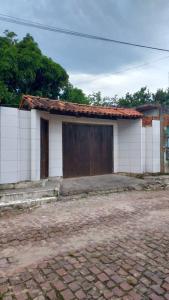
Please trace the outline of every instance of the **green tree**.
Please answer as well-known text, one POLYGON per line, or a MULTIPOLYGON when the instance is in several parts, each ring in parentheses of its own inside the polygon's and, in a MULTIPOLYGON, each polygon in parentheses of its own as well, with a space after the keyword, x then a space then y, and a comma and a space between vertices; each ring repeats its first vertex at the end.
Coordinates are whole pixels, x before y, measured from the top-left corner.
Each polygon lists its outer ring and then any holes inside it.
POLYGON ((128 93, 123 97, 118 99, 117 97, 116 100, 116 105, 119 107, 134 107, 145 104, 150 103, 154 102, 153 101, 152 95, 147 88, 148 87, 142 87, 140 90, 132 94, 128 93))
POLYGON ((118 99, 118 96, 116 95, 112 97, 107 96, 105 97, 104 97, 102 101, 104 103, 101 105, 111 107, 117 106, 116 103, 118 99))
POLYGON ((1 102, 6 103, 17 104, 21 95, 26 94, 37 95, 52 98, 57 98, 62 92, 65 88, 68 83, 68 75, 64 69, 58 64, 53 61, 49 58, 43 55, 37 44, 34 40, 32 36, 28 34, 19 42, 16 38, 16 34, 12 32, 5 31, 5 36, 0 38, 0 96, 1 102))
POLYGON ((76 103, 83 104, 89 104, 89 100, 88 99, 82 90, 78 88, 74 87, 73 86, 71 83, 68 83, 63 92, 62 96, 60 96, 64 99, 63 100, 76 103))
POLYGON ((108 106, 110 107, 115 106, 118 98, 116 94, 114 97, 110 97, 108 96, 102 97, 100 90, 99 92, 96 92, 89 95, 88 98, 90 104, 96 106, 108 106))
POLYGON ((169 89, 165 90, 161 89, 158 89, 156 93, 153 94, 153 100, 156 104, 157 103, 164 105, 169 105, 169 89))
POLYGON ((98 106, 102 106, 103 104, 103 99, 100 91, 93 93, 89 95, 88 96, 88 100, 91 105, 98 106))
POLYGON ((9 104, 13 104, 14 95, 10 92, 9 91, 8 89, 2 81, 0 81, 0 104, 3 103, 9 104))

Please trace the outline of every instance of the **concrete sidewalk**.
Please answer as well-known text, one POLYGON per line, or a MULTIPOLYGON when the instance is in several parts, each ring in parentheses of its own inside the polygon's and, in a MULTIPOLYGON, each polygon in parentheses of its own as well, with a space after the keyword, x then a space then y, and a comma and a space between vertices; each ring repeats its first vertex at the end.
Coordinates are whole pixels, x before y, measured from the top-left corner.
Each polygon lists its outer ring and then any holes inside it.
POLYGON ((107 192, 115 192, 129 190, 141 190, 146 185, 146 181, 142 179, 139 179, 135 177, 132 177, 124 175, 110 174, 106 174, 108 175, 89 176, 85 177, 73 178, 63 179, 61 183, 60 190, 60 195, 65 196, 80 194, 86 193, 107 192))
MULTIPOLYGON (((43 182, 39 182, 39 187, 33 182, 31 188, 31 182, 28 182, 29 188, 24 188, 6 189, 0 190, 0 210, 7 209, 11 207, 18 208, 33 206, 37 206, 43 203, 48 202, 54 202, 59 199, 60 200, 70 200, 74 199, 88 195, 112 193, 128 191, 155 190, 163 190, 168 189, 169 185, 169 176, 147 176, 146 175, 144 179, 140 179, 133 176, 122 175, 116 174, 107 174, 109 175, 90 176, 84 177, 63 179, 59 178, 49 178, 43 182)), ((28 183, 22 183, 22 185, 28 183)))

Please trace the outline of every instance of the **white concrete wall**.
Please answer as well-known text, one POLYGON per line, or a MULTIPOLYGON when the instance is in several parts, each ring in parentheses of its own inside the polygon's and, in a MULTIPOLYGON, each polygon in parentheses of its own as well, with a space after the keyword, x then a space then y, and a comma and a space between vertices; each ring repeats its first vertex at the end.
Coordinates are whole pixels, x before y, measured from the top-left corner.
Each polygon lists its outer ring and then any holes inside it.
POLYGON ((117 123, 118 122, 114 123, 113 128, 113 153, 114 167, 113 165, 114 171, 113 169, 114 173, 118 172, 119 166, 119 158, 118 154, 119 156, 118 149, 119 151, 118 144, 119 143, 118 136, 118 127, 117 123))
POLYGON ((142 164, 143 166, 142 159, 142 122, 139 118, 139 120, 119 120, 118 123, 118 136, 119 144, 118 142, 119 147, 118 162, 119 163, 118 170, 120 172, 138 173, 142 173, 142 164))
POLYGON ((153 171, 154 173, 159 172, 160 172, 160 121, 156 120, 154 120, 152 121, 153 135, 153 171))
POLYGON ((40 180, 40 117, 49 120, 49 177, 59 176, 63 176, 62 141, 62 122, 72 122, 109 125, 112 125, 114 130, 114 138, 113 142, 114 146, 113 152, 114 160, 114 172, 127 172, 131 173, 156 172, 160 172, 160 126, 159 121, 154 120, 151 127, 142 128, 142 120, 121 120, 115 121, 98 119, 80 118, 56 115, 52 115, 46 112, 42 112, 34 110, 28 111, 23 111, 13 108, 0 107, 0 183, 12 183, 27 180, 40 180))
POLYGON ((50 115, 49 113, 37 111, 38 110, 31 110, 31 165, 31 180, 35 181, 40 179, 40 120, 41 118, 45 119, 49 121, 49 175, 50 177, 59 176, 63 176, 62 165, 62 123, 60 118, 59 120, 57 115, 50 115))
POLYGON ((146 172, 146 128, 144 127, 142 127, 142 161, 141 159, 142 167, 142 171, 143 173, 146 172))
POLYGON ((24 111, 18 110, 18 181, 21 181, 30 180, 31 168, 30 162, 31 158, 31 130, 30 132, 31 124, 31 116, 29 111, 24 111))
POLYGON ((30 112, 26 111, 20 111, 14 108, 0 107, 0 184, 6 183, 10 183, 17 182, 23 180, 30 180, 30 145, 31 141, 30 136, 30 112))
POLYGON ((146 172, 155 173, 160 172, 160 121, 158 120, 153 120, 152 123, 152 127, 147 127, 143 128, 145 131, 145 167, 144 171, 146 172))
POLYGON ((40 178, 40 119, 38 111, 34 110, 31 110, 31 162, 30 160, 31 168, 31 178, 29 178, 33 181, 39 180, 40 178))
POLYGON ((50 177, 57 176, 63 176, 63 167, 62 160, 63 162, 62 155, 62 122, 59 120, 57 120, 56 115, 55 117, 54 115, 50 117, 49 130, 49 175, 50 177))
POLYGON ((117 121, 104 120, 98 119, 80 118, 56 115, 52 115, 46 112, 41 112, 36 110, 26 111, 21 111, 17 109, 1 107, 0 110, 1 123, 0 138, 0 183, 13 183, 26 180, 30 180, 35 181, 40 179, 40 117, 49 120, 49 177, 58 176, 63 176, 62 142, 62 122, 72 122, 109 125, 112 125, 114 130, 114 142, 113 140, 114 147, 113 151, 114 161, 114 172, 118 172, 118 130, 117 121))

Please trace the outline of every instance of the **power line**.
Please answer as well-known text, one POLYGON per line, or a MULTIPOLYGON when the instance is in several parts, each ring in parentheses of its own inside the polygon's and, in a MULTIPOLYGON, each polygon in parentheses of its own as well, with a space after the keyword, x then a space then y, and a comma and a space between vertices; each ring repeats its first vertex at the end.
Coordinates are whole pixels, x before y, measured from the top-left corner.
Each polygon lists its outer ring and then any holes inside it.
POLYGON ((116 40, 114 39, 101 36, 93 35, 70 30, 69 29, 54 27, 35 22, 29 21, 28 20, 14 17, 8 15, 0 14, 0 20, 3 21, 11 23, 19 24, 20 25, 27 26, 40 29, 43 30, 55 32, 69 35, 96 40, 100 40, 100 41, 113 43, 130 46, 142 48, 159 51, 165 52, 169 52, 169 49, 160 48, 151 46, 134 43, 129 42, 125 41, 116 40))
POLYGON ((142 68, 148 65, 154 64, 156 62, 164 60, 169 58, 169 56, 163 56, 165 57, 155 59, 149 62, 146 62, 142 64, 127 68, 126 69, 114 72, 111 74, 114 75, 124 73, 132 70, 142 68))
MULTIPOLYGON (((14 23, 22 25, 27 26, 38 28, 44 30, 62 33, 67 34, 75 35, 78 34, 78 36, 84 35, 86 36, 81 36, 88 38, 89 35, 91 39, 93 37, 96 39, 104 39, 104 41, 110 41, 127 45, 141 47, 149 48, 150 49, 162 51, 169 52, 169 50, 165 49, 150 47, 149 46, 137 45, 130 43, 123 42, 109 39, 101 37, 84 34, 76 32, 73 32, 69 30, 53 27, 49 26, 34 22, 31 22, 24 19, 13 17, 6 15, 0 14, 0 20, 7 21, 7 22, 14 23)), ((164 56, 166 57, 159 58, 150 62, 149 62, 132 67, 127 68, 127 69, 115 72, 112 73, 115 74, 119 74, 130 71, 134 69, 136 69, 141 68, 147 65, 149 65, 155 62, 163 60, 169 58, 169 56, 164 56)))

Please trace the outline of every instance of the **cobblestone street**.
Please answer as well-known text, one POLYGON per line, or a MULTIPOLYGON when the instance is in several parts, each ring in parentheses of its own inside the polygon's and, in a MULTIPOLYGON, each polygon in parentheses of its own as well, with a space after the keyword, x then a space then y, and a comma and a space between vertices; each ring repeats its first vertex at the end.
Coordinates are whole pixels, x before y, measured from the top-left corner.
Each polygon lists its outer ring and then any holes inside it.
POLYGON ((47 204, 38 208, 22 211, 11 211, 1 214, 0 219, 0 299, 7 300, 26 300, 31 299, 42 300, 47 299, 51 300, 98 299, 131 299, 135 300, 144 299, 169 299, 169 200, 168 191, 148 192, 130 192, 92 196, 77 200, 52 204, 47 204))

